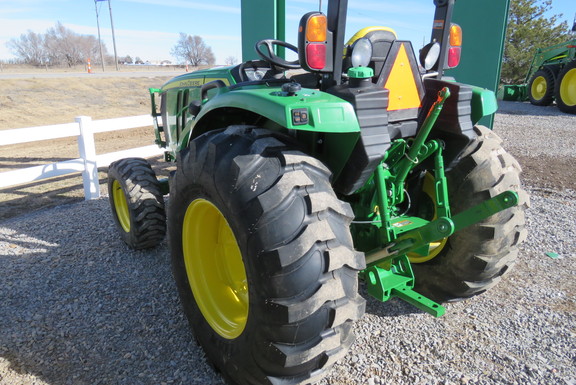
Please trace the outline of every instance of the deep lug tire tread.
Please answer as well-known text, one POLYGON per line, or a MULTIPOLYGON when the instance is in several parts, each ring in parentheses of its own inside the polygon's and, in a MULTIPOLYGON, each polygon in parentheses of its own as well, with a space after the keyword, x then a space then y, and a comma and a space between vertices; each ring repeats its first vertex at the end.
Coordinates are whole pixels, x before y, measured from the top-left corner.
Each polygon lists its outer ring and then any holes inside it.
POLYGON ((447 173, 450 202, 453 215, 507 190, 517 191, 520 200, 518 206, 500 212, 479 223, 464 229, 452 235, 439 255, 430 261, 422 264, 412 264, 415 274, 416 290, 438 301, 447 301, 464 299, 484 292, 496 284, 513 266, 517 257, 519 244, 525 240, 526 235, 524 211, 529 205, 528 195, 522 188, 520 180, 521 167, 516 160, 501 147, 502 140, 492 131, 484 127, 475 127, 478 137, 464 152, 447 173))
POLYGON ((349 205, 337 199, 330 185, 330 172, 321 162, 293 149, 284 138, 267 130, 243 126, 232 126, 224 131, 210 132, 194 140, 189 148, 181 153, 179 167, 171 183, 171 196, 168 215, 174 274, 184 308, 196 337, 213 363, 232 384, 293 384, 308 383, 320 377, 340 357, 346 353, 353 341, 352 322, 363 316, 365 301, 358 293, 358 271, 365 268, 364 255, 354 251, 349 229, 353 214, 349 205), (199 196, 208 199, 222 211, 234 232, 242 253, 249 278, 250 308, 247 326, 243 334, 233 341, 218 338, 206 323, 194 302, 183 266, 180 242, 183 212, 191 201, 199 196))
POLYGON ((162 241, 166 233, 166 217, 163 197, 159 183, 155 174, 147 160, 140 158, 125 158, 114 162, 109 166, 108 175, 108 191, 113 217, 123 241, 130 247, 134 249, 143 249, 155 247, 162 241), (126 197, 130 219, 130 231, 126 232, 119 223, 112 192, 112 187, 114 179, 118 181, 126 197))

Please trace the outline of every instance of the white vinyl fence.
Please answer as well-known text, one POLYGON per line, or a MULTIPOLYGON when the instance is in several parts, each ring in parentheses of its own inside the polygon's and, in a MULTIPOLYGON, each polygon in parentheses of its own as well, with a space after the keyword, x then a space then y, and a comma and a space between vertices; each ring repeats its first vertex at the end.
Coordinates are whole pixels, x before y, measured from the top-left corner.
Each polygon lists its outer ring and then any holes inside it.
MULTIPOLYGON (((95 149, 94 134, 104 132, 128 129, 154 125, 151 115, 141 115, 139 116, 127 117, 93 121, 91 117, 81 116, 76 118, 74 123, 33 127, 7 130, 0 130, 0 147, 7 145, 68 137, 77 137, 80 158, 61 162, 31 167, 0 173, 0 188, 7 187, 73 173, 82 172, 85 200, 99 198, 100 192, 97 167, 106 167, 115 160, 128 157, 150 157, 162 154, 163 150, 156 145, 152 145, 105 154, 97 155, 95 149)), ((154 138, 152 131, 150 138, 154 138)))

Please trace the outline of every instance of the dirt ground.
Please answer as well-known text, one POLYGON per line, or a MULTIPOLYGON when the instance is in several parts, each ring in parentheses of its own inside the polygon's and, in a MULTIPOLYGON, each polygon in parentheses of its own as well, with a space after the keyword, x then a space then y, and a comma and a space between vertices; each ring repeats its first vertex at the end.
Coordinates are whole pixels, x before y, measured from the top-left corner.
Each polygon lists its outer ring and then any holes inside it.
MULTIPOLYGON (((160 87, 170 77, 120 78, 64 78, 48 79, 32 77, 28 79, 0 79, 0 129, 7 129, 73 122, 76 116, 85 115, 100 119, 147 114, 149 109, 148 87, 160 87)), ((0 220, 28 213, 38 209, 83 200, 82 180, 80 174, 55 178, 8 188, 0 189, 0 220)), ((0 147, 0 172, 78 158, 76 139, 63 139, 0 147)), ((546 189, 576 189, 576 181, 572 176, 573 158, 547 158, 517 157, 524 170, 523 178, 529 185, 546 189)), ((97 153, 104 153, 152 144, 154 140, 153 128, 149 127, 115 132, 103 133, 96 136, 97 153)), ((160 176, 167 176, 170 167, 159 157, 151 160, 154 168, 160 176)), ((106 188, 106 169, 99 169, 102 193, 106 188)))

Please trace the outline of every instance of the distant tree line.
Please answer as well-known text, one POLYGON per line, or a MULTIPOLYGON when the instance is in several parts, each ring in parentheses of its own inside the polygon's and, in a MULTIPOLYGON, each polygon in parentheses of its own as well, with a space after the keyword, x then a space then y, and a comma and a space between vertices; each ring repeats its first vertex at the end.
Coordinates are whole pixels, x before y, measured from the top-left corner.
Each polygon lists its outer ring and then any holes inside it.
MULTIPOLYGON (((85 63, 90 58, 93 65, 101 63, 100 49, 97 37, 90 35, 81 35, 63 26, 61 22, 57 22, 55 26, 49 29, 44 33, 36 33, 30 30, 26 33, 10 40, 5 44, 17 58, 15 62, 38 66, 72 66, 85 63)), ((215 64, 215 57, 211 49, 200 36, 195 36, 180 33, 179 40, 170 53, 183 64, 189 64, 193 66, 210 65, 215 64)), ((133 58, 129 55, 117 58, 120 64, 146 64, 143 60, 138 57, 133 58)), ((106 63, 113 63, 114 59, 107 51, 106 47, 102 43, 102 52, 106 63)), ((237 60, 233 57, 228 57, 225 61, 229 64, 234 64, 237 60)))
POLYGON ((129 64, 127 65, 133 64, 137 64, 137 65, 141 64, 145 64, 145 63, 141 58, 137 56, 133 59, 130 55, 126 55, 125 57, 120 57, 118 58, 119 64, 129 64))
MULTIPOLYGON (((20 62, 36 66, 66 66, 71 67, 78 64, 83 64, 89 59, 95 64, 101 62, 100 48, 97 38, 91 35, 80 35, 65 27, 58 21, 55 26, 49 29, 43 34, 30 31, 8 41, 6 45, 19 60, 20 62)), ((102 44, 102 51, 106 62, 115 60, 108 54, 104 44, 102 44)))

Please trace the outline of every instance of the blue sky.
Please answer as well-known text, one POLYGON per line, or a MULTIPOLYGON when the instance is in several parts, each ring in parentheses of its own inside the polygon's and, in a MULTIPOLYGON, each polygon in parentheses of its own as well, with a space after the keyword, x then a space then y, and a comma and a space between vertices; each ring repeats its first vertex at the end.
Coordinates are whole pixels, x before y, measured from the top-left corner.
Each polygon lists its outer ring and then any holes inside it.
MULTIPOLYGON (((152 61, 167 59, 175 61, 169 52, 178 40, 179 32, 202 36, 215 53, 217 62, 222 64, 229 55, 241 60, 240 0, 110 0, 114 25, 118 56, 129 55, 152 61)), ((95 5, 94 0, 0 0, 0 60, 14 57, 6 46, 6 42, 30 30, 42 33, 59 21, 77 33, 97 35, 95 5)), ((424 40, 428 40, 431 28, 433 6, 431 0, 349 0, 347 35, 351 35, 360 28, 371 25, 384 25, 394 28, 402 40, 412 40, 415 48, 419 48, 424 40)), ((287 25, 286 40, 296 45, 297 22, 303 13, 318 9, 318 0, 286 0, 287 25)), ((102 38, 110 54, 114 53, 113 48, 108 2, 100 1, 96 3, 99 10, 102 38)), ((564 13, 564 18, 571 26, 576 8, 573 0, 553 0, 553 14, 564 13)))

